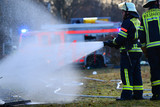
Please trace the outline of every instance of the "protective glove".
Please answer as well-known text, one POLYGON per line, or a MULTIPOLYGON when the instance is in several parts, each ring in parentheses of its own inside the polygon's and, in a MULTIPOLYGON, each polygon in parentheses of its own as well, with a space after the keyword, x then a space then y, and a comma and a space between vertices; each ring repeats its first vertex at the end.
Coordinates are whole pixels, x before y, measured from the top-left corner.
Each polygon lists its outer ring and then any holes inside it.
POLYGON ((109 40, 102 43, 104 43, 104 47, 105 46, 113 47, 113 41, 109 40))
POLYGON ((113 47, 117 49, 121 48, 117 45, 113 44, 113 41, 109 40, 102 43, 104 43, 104 47, 105 46, 113 47))

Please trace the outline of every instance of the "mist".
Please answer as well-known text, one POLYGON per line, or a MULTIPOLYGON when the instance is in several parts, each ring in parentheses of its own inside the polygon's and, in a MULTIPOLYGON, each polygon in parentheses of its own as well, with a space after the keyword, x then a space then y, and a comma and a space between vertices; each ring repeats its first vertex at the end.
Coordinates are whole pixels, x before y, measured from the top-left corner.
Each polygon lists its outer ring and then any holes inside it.
MULTIPOLYGON (((53 102, 51 103, 68 102, 72 101, 76 98, 74 96, 72 97, 62 96, 57 98, 57 95, 53 92, 59 88, 61 88, 64 94, 75 94, 75 95, 81 91, 81 87, 77 85, 78 86, 71 87, 73 86, 67 87, 69 86, 65 87, 65 84, 70 84, 74 82, 80 82, 80 78, 81 76, 79 73, 78 69, 72 66, 71 67, 73 60, 73 53, 71 47, 72 45, 69 43, 63 47, 63 54, 59 55, 59 52, 62 52, 60 48, 61 44, 57 44, 57 47, 46 46, 44 47, 32 46, 31 44, 28 46, 24 47, 7 58, 1 63, 0 67, 1 71, 0 74, 3 78, 0 80, 1 82, 1 88, 6 89, 13 90, 20 96, 24 99, 27 99, 38 102, 53 102), (68 97, 66 98, 64 100, 64 97, 68 97)), ((77 47, 76 53, 74 53, 75 59, 77 59, 98 49, 102 46, 102 43, 97 43, 96 42, 97 45, 93 48, 91 48, 91 46, 96 43, 93 43, 77 43, 76 49, 77 47)))
MULTIPOLYGON (((75 46, 74 43, 58 43, 51 45, 35 45, 34 41, 29 40, 23 47, 18 49, 13 53, 0 62, 0 76, 2 77, 0 80, 1 90, 5 90, 8 92, 13 92, 15 93, 9 97, 13 97, 15 96, 22 99, 29 100, 33 102, 57 103, 66 103, 74 101, 77 98, 74 96, 65 96, 65 94, 77 94, 82 90, 81 86, 77 85, 72 85, 75 83, 79 83, 81 76, 79 73, 78 69, 71 65, 73 61, 87 55, 103 46, 102 42, 77 42, 75 46), (57 89, 63 94, 60 95, 56 93, 57 89), (73 46, 76 47, 77 48, 73 48, 73 46)), ((11 0, 12 7, 15 14, 14 18, 17 23, 25 21, 27 23, 31 26, 35 28, 39 27, 42 24, 52 23, 53 24, 57 21, 40 5, 36 4, 30 0, 15 0, 11 0)), ((0 96, 3 96, 2 100, 7 97, 6 93, 1 91, 0 96)))

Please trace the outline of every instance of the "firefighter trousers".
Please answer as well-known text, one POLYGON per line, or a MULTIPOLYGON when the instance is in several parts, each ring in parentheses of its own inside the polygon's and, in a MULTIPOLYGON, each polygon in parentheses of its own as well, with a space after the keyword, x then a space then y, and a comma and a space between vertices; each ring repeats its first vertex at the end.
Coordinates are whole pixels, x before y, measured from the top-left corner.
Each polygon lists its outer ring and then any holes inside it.
POLYGON ((121 69, 120 71, 122 72, 120 72, 123 85, 121 96, 121 98, 125 100, 126 98, 126 100, 135 99, 142 99, 143 92, 143 88, 142 81, 140 65, 140 61, 142 54, 141 52, 129 52, 129 55, 127 55, 127 52, 122 52, 120 58, 121 56, 120 63, 121 69))
POLYGON ((147 48, 147 53, 148 59, 150 66, 151 79, 152 91, 152 95, 153 93, 152 99, 154 96, 156 100, 157 99, 160 100, 160 46, 155 47, 147 48))

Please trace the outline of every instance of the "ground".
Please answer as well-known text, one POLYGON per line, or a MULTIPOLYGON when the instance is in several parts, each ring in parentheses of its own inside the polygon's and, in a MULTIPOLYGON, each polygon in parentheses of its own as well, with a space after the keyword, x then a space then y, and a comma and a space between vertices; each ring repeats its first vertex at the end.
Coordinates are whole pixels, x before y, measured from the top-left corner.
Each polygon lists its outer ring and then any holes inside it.
MULTIPOLYGON (((112 80, 119 80, 120 78, 119 69, 109 68, 104 68, 100 69, 94 69, 86 70, 88 69, 83 69, 79 71, 82 75, 84 78, 80 81, 84 83, 83 87, 83 91, 82 91, 78 94, 83 95, 93 95, 91 96, 93 97, 79 97, 72 102, 73 103, 63 104, 53 104, 35 105, 21 105, 21 107, 106 107, 104 106, 111 107, 115 107, 113 106, 120 107, 149 107, 158 106, 160 103, 160 101, 151 101, 148 99, 142 100, 136 101, 138 100, 126 101, 117 101, 113 98, 102 98, 104 96, 112 96, 116 97, 120 96, 121 91, 120 89, 116 89, 117 85, 117 82, 112 80), (94 98, 93 96, 97 96, 101 96, 101 98, 94 98), (93 70, 97 72, 97 74, 93 74, 93 70)), ((149 66, 142 66, 141 72, 142 70, 142 75, 144 87, 144 89, 151 89, 150 81, 150 77, 149 66)), ((148 96, 146 97, 151 96, 151 91, 144 91, 144 93, 148 96)), ((121 88, 121 87, 122 86, 118 87, 121 88)))

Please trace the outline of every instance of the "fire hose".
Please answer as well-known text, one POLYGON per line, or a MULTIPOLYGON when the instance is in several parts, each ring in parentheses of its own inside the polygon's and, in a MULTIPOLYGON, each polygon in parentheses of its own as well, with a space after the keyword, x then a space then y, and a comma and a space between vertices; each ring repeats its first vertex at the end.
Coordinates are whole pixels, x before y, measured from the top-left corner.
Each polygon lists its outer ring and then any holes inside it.
MULTIPOLYGON (((55 94, 63 96, 79 97, 83 97, 96 98, 108 98, 115 99, 120 97, 118 96, 105 96, 91 95, 85 95, 71 94, 67 93, 69 94, 62 93, 59 91, 63 90, 63 89, 59 87, 59 89, 58 87, 55 91, 54 89, 54 94, 55 94)), ((27 105, 40 104, 46 104, 43 102, 32 102, 29 100, 25 100, 13 102, 10 102, 6 103, 2 100, 0 100, 2 102, 0 103, 6 106, 14 105, 23 104, 27 105)), ((122 83, 122 81, 120 80, 111 80, 111 82, 117 82, 117 86, 116 88, 117 90, 121 90, 123 88, 120 88, 120 86, 122 83)), ((92 80, 102 82, 108 82, 105 80, 97 79, 85 77, 83 77, 83 79, 92 80)), ((148 96, 153 94, 151 93, 144 93, 143 95, 144 99, 148 99, 152 96, 148 96)), ((76 82, 76 85, 80 86, 84 84, 80 82, 76 82)), ((152 89, 144 89, 144 91, 149 91, 152 89)), ((63 85, 67 85, 69 84, 65 84, 63 85)), ((18 97, 20 96, 16 96, 14 97, 18 97)), ((48 85, 45 86, 48 87, 48 85)), ((74 84, 75 86, 75 83, 74 84)))
MULTIPOLYGON (((63 89, 61 88, 57 88, 54 92, 55 94, 65 96, 71 96, 80 97, 84 97, 99 98, 110 98, 115 99, 120 97, 118 96, 104 96, 90 95, 84 95, 70 94, 61 93, 59 92, 63 89)), ((120 88, 120 86, 122 83, 122 81, 121 80, 111 80, 111 82, 116 82, 117 81, 117 85, 116 89, 117 89, 120 90, 118 89, 122 90, 122 88, 120 88)), ((95 79, 93 78, 83 77, 83 79, 85 79, 97 81, 102 82, 106 82, 106 80, 95 79)), ((148 99, 152 96, 148 96, 153 94, 151 93, 144 93, 143 95, 144 99, 148 99)), ((144 89, 144 91, 151 91, 151 89, 144 89)), ((84 84, 82 83, 78 83, 82 85, 84 84)))

